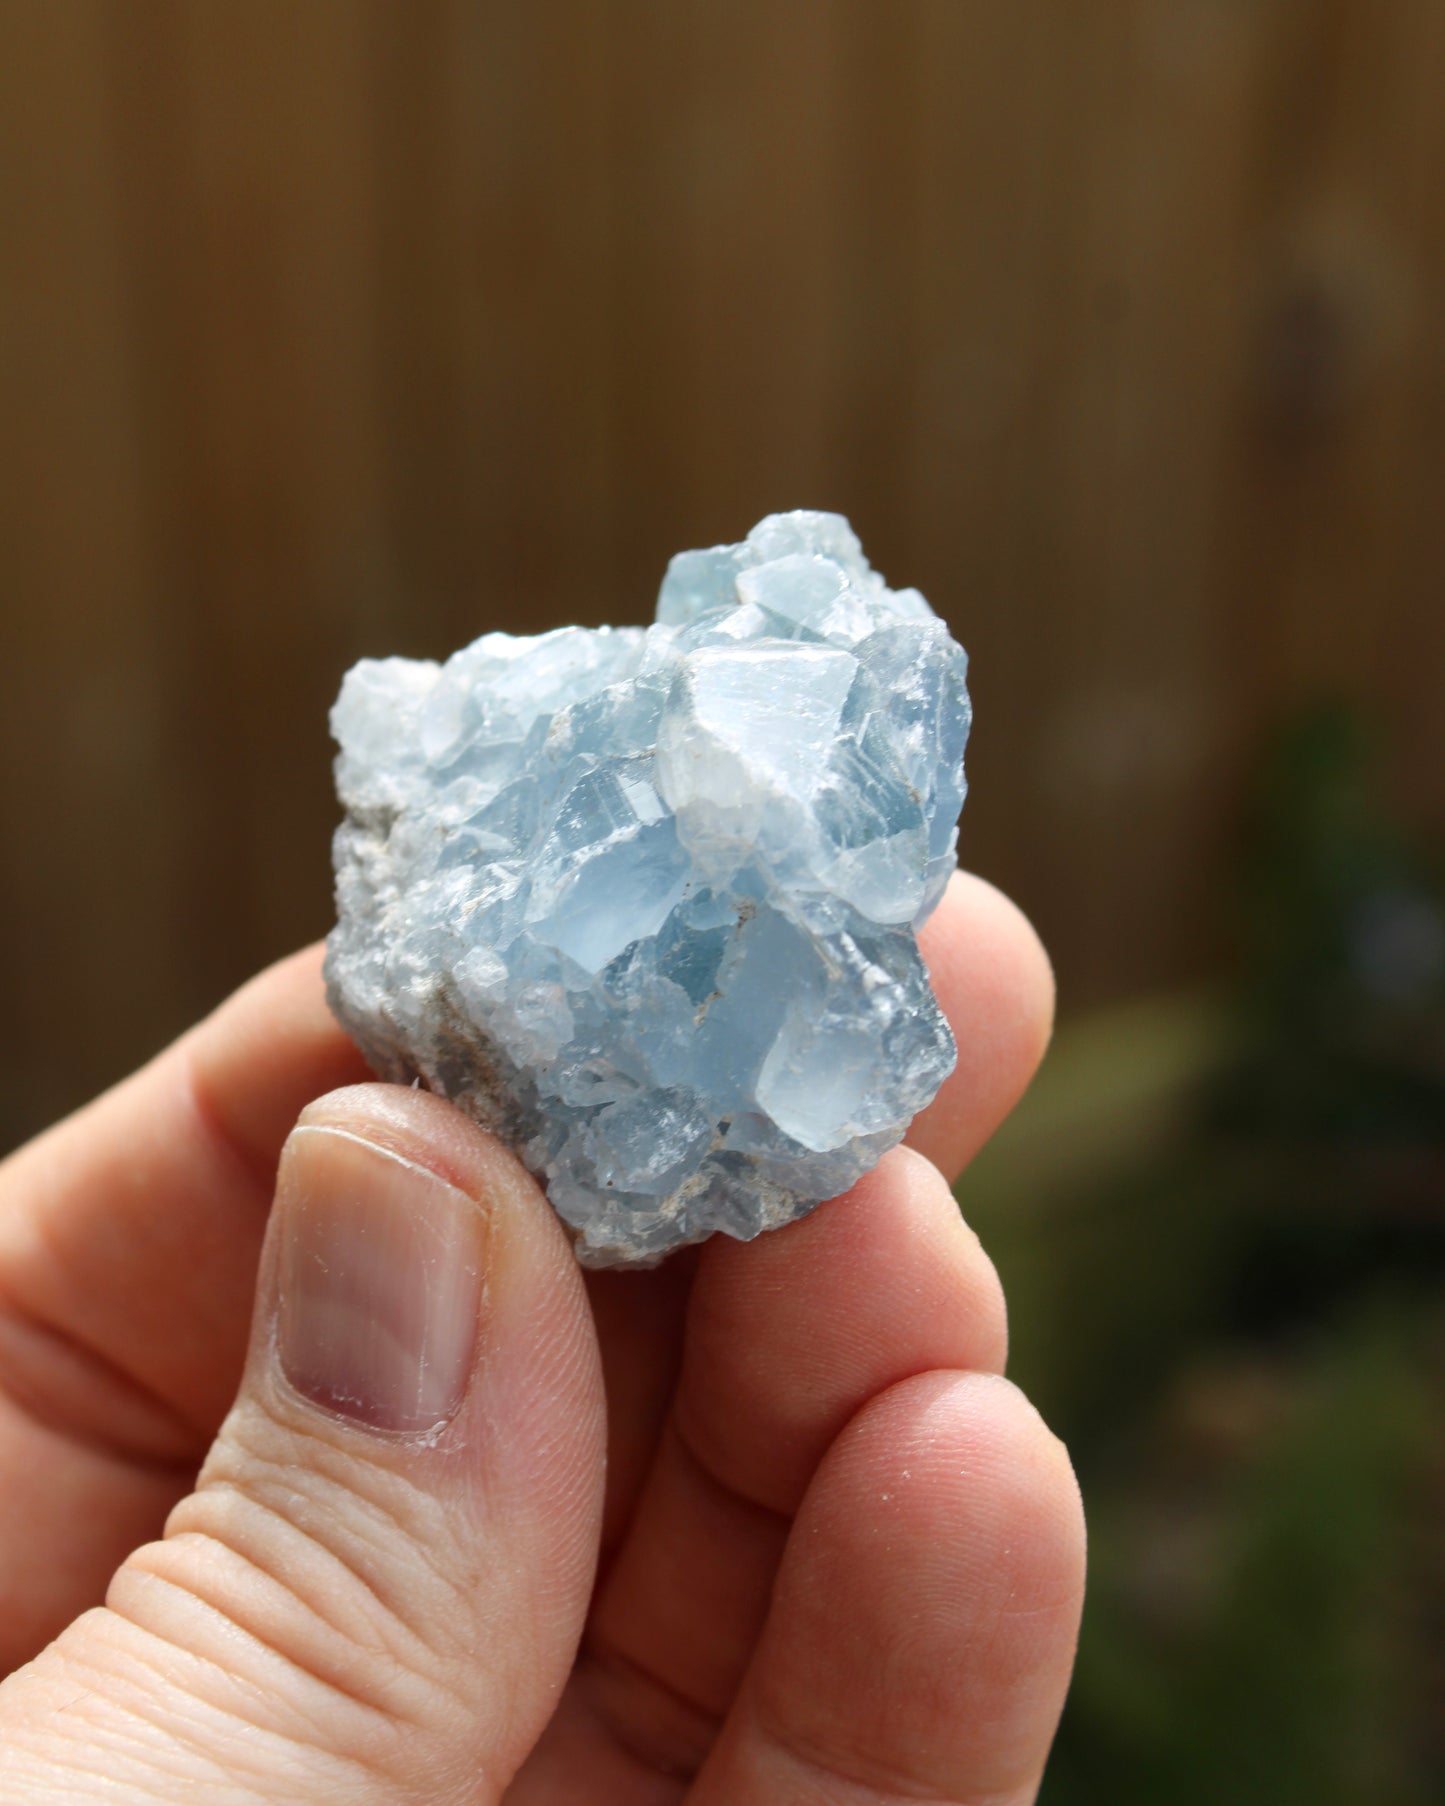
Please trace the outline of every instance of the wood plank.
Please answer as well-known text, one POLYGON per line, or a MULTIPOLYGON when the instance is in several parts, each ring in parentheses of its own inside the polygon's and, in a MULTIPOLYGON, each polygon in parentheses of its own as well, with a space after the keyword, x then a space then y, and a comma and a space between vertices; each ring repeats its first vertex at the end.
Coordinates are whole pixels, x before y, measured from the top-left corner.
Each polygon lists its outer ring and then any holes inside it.
POLYGON ((153 504, 168 553, 161 594, 172 651, 172 706, 187 753, 188 939, 201 950, 206 992, 215 997, 261 963, 325 929, 330 915, 326 823, 333 814, 324 712, 389 566, 379 482, 368 98, 359 17, 340 0, 295 9, 278 1, 198 9, 170 0, 136 19, 113 12, 111 47, 121 119, 128 223, 139 273, 137 330, 152 368, 148 452, 153 504))
POLYGON ((143 371, 131 338, 126 264, 118 225, 106 46, 98 6, 86 0, 57 0, 53 6, 0 8, 0 420, 0 801, 0 972, 10 1053, 0 1094, 0 1143, 76 1103, 151 1048, 183 1019, 187 970, 180 905, 185 856, 166 703, 171 651, 154 600, 154 551, 141 504, 137 441, 143 371))
POLYGON ((0 5, 0 769, 22 773, 46 747, 48 783, 0 785, 0 974, 28 1055, 0 1115, 0 1139, 81 1097, 277 951, 327 925, 331 797, 325 712, 342 668, 362 652, 444 653, 484 629, 643 617, 670 551, 735 535, 775 506, 841 506, 889 577, 925 588, 970 646, 979 711, 964 856, 1021 896, 1055 952, 1066 1008, 1134 995, 1217 968, 1225 945, 1231 842, 1246 774, 1282 713, 1327 690, 1355 697, 1388 724, 1396 795, 1418 823, 1444 821, 1445 341, 1445 13, 1431 0, 1121 0, 1065 10, 1038 0, 564 0, 529 8, 491 0, 156 0, 0 5))

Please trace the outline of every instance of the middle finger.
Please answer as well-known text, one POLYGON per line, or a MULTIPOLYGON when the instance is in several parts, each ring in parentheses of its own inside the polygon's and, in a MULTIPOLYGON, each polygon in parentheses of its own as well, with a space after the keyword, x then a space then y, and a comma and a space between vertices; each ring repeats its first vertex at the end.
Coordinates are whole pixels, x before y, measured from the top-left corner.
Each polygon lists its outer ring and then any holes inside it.
POLYGON ((1000 1371, 1005 1351, 1004 1307, 996 1275, 934 1166, 908 1149, 896 1149, 848 1195, 747 1246, 718 1237, 704 1249, 693 1289, 681 1372, 673 1409, 630 1525, 594 1606, 576 1684, 589 1690, 596 1715, 630 1748, 644 1747, 661 1768, 689 1773, 699 1763, 737 1688, 759 1631, 791 1518, 823 1453, 846 1422, 873 1396, 901 1379, 936 1368, 1000 1371))

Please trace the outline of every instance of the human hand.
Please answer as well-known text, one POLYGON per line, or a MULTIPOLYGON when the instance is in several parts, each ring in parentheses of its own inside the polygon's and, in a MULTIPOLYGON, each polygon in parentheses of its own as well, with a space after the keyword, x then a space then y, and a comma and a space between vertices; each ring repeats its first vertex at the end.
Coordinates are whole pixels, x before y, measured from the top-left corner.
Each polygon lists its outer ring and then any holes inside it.
POLYGON ((1001 1372, 1006 1331, 998 1280, 946 1187, 1023 1091, 1047 1040, 1052 984, 1039 944, 1014 908, 980 881, 959 877, 922 937, 940 999, 959 1033, 960 1066, 908 1139, 847 1196, 748 1246, 720 1238, 649 1273, 582 1276, 535 1183, 494 1142, 433 1096, 374 1084, 324 1009, 316 948, 270 970, 140 1073, 0 1166, 0 1673, 25 1661, 0 1687, 0 1792, 6 1801, 461 1801, 635 1806, 1033 1800, 1068 1679, 1082 1594, 1083 1525, 1067 1456, 1001 1372))

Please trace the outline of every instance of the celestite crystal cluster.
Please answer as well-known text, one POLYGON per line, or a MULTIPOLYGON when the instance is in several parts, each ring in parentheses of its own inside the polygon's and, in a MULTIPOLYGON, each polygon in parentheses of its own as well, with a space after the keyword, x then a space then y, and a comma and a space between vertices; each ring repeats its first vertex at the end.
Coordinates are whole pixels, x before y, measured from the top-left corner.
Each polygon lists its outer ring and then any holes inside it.
POLYGON ((426 1082, 511 1143, 542 1179, 585 1265, 645 1264, 718 1230, 747 1239, 845 1190, 897 1141, 952 1067, 956 1053, 915 942, 953 867, 969 712, 964 653, 916 590, 888 590, 842 516, 798 511, 765 518, 742 543, 673 558, 651 627, 486 635, 445 662, 363 661, 348 673, 332 715, 345 820, 334 839, 339 914, 326 963, 331 1006, 382 1076, 426 1082))

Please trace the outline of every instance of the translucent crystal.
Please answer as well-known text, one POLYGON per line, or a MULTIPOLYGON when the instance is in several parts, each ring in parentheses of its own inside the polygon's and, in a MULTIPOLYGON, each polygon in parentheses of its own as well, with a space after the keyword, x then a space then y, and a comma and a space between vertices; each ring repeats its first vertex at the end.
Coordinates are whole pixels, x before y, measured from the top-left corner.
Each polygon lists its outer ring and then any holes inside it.
POLYGON ((426 1082, 510 1142, 542 1180, 587 1265, 645 1264, 717 1230, 747 1239, 846 1189, 898 1139, 950 1070, 956 1053, 916 945, 953 867, 969 712, 963 652, 917 591, 889 591, 842 516, 798 512, 768 517, 740 544, 673 558, 651 627, 486 635, 445 662, 363 661, 347 674, 332 719, 344 821, 335 838, 338 914, 326 966, 331 1005, 381 1075, 426 1082))

